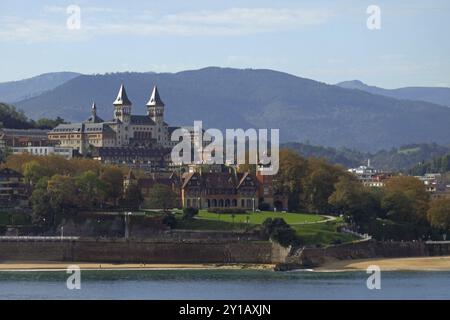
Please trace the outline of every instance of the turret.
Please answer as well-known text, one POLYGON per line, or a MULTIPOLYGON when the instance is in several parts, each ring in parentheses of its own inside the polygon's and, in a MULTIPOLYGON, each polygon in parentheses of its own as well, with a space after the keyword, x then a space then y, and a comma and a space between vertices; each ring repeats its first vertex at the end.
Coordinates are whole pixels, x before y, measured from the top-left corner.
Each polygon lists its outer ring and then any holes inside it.
POLYGON ((156 123, 163 123, 164 119, 164 104, 160 97, 157 87, 158 86, 154 86, 153 89, 151 96, 147 104, 147 113, 150 118, 156 123))
POLYGON ((117 119, 125 123, 126 123, 130 122, 131 112, 131 108, 132 104, 130 100, 128 98, 123 83, 120 87, 117 97, 113 104, 114 106, 114 119, 117 119))

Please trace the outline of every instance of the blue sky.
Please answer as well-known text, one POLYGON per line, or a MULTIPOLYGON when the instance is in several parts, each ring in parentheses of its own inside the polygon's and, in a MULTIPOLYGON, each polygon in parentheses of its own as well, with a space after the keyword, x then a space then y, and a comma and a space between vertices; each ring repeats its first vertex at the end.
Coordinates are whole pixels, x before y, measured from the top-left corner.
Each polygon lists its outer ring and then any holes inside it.
POLYGON ((265 1, 171 0, 161 1, 108 1, 96 0, 44 1, 0 0, 0 82, 22 79, 42 73, 56 71, 75 71, 89 74, 122 71, 140 71, 173 72, 210 66, 246 68, 270 68, 329 83, 334 83, 345 80, 359 79, 369 84, 390 88, 409 86, 450 86, 450 3, 445 0, 417 1, 362 1, 265 1), (381 30, 369 30, 366 25, 367 16, 366 10, 369 5, 378 5, 381 10, 381 30), (67 7, 73 4, 81 8, 81 28, 74 30, 67 29, 67 7))

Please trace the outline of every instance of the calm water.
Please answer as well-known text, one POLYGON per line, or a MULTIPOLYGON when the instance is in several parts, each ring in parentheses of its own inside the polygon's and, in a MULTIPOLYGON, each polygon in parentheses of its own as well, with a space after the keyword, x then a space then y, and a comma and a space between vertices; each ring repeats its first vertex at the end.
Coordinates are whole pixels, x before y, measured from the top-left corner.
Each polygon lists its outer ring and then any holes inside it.
POLYGON ((66 285, 67 274, 61 271, 41 272, 14 272, 0 271, 0 299, 450 299, 450 272, 383 272, 381 276, 381 290, 368 290, 366 286, 367 274, 363 272, 337 272, 323 273, 302 271, 281 273, 268 271, 242 270, 172 270, 104 271, 81 271, 81 290, 67 290, 66 285))

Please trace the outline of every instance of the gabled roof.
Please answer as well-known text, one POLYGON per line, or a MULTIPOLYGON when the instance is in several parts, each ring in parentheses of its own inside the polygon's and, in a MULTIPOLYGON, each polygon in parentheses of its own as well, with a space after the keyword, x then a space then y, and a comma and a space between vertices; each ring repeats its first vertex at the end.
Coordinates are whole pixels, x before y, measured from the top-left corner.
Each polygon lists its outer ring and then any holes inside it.
POLYGON ((155 85, 152 92, 151 96, 147 104, 147 106, 162 106, 163 108, 164 104, 163 101, 161 99, 156 85, 155 85))
POLYGON ((114 105, 132 105, 131 101, 128 99, 124 85, 122 84, 120 87, 117 97, 113 104, 114 105))

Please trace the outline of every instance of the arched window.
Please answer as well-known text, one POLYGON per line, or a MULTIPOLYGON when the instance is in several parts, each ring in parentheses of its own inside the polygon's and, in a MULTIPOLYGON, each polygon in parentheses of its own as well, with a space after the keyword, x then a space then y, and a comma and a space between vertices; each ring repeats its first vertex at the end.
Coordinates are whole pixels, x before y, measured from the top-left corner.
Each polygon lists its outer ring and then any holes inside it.
POLYGON ((218 200, 214 199, 212 201, 212 207, 217 207, 217 201, 218 200))
POLYGON ((220 207, 223 207, 224 206, 224 202, 223 199, 220 199, 218 203, 219 208, 220 207))
POLYGON ((237 201, 238 200, 234 199, 232 201, 232 207, 237 207, 237 201))
POLYGON ((230 199, 226 199, 225 202, 225 207, 230 207, 230 199))

